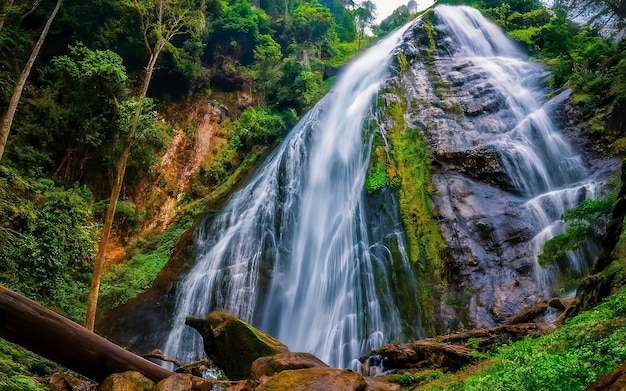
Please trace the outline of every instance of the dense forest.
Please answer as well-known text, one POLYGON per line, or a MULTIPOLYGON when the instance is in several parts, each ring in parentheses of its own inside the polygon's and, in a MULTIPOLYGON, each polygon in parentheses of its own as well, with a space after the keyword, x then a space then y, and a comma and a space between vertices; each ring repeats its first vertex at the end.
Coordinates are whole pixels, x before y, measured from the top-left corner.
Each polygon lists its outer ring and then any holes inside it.
MULTIPOLYGON (((4 118, 0 154, 0 283, 84 325, 96 257, 104 261, 97 316, 103 315, 149 288, 167 261, 178 238, 206 213, 218 210, 299 119, 329 89, 341 67, 370 44, 415 17, 403 5, 378 25, 374 25, 375 5, 368 1, 357 3, 350 0, 0 0, 0 100, 4 118), (192 163, 194 145, 200 145, 202 135, 195 131, 208 116, 215 120, 211 147, 192 163), (101 234, 112 219, 112 234, 101 234)), ((551 70, 546 82, 553 94, 567 88, 573 89, 572 101, 599 154, 622 158, 626 155, 626 135, 623 122, 626 117, 626 11, 622 2, 574 0, 557 1, 549 8, 537 0, 495 1, 446 1, 473 5, 493 20, 535 60, 551 70)), ((583 204, 563 217, 574 221, 570 230, 547 243, 543 258, 547 262, 578 246, 591 237, 599 243, 603 234, 598 229, 606 220, 615 197, 583 204)), ((55 366, 0 340, 0 389, 40 390, 26 375, 48 375, 55 366)), ((376 170, 374 161, 365 188, 371 193, 388 184, 388 177, 376 170)), ((408 375, 396 380, 408 386, 424 380, 408 375)), ((599 375, 614 368, 619 363, 610 363, 588 373, 599 375)), ((616 311, 624 302, 614 298, 603 311, 616 311)), ((530 362, 531 341, 524 341, 525 359, 530 362)), ((587 384, 595 379, 585 377, 580 384, 587 384)))

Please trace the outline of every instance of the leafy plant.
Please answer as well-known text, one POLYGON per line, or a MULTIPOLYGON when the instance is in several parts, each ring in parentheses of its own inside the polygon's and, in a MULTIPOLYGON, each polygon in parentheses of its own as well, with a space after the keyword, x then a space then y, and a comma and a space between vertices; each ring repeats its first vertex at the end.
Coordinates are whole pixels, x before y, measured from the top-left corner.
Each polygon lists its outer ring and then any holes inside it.
POLYGON ((583 201, 577 206, 565 212, 562 218, 570 224, 564 233, 556 236, 544 244, 543 252, 538 257, 538 261, 540 265, 545 266, 551 265, 554 259, 565 256, 568 252, 576 250, 580 248, 589 240, 597 240, 601 237, 603 224, 608 216, 616 197, 612 195, 602 199, 587 199, 583 201))

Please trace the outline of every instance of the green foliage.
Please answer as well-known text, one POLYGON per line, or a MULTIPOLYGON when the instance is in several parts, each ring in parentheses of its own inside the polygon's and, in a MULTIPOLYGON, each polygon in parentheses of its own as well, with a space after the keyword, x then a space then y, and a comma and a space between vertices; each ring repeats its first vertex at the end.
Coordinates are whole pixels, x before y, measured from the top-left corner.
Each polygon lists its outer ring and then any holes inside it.
POLYGON ((249 1, 243 0, 238 0, 229 6, 225 6, 221 14, 212 24, 213 31, 208 42, 207 48, 212 57, 209 61, 222 58, 233 63, 238 62, 244 65, 250 65, 254 60, 254 52, 256 47, 262 43, 262 35, 270 35, 270 21, 268 16, 261 10, 252 7, 249 1))
MULTIPOLYGON (((172 128, 166 124, 164 120, 160 118, 155 106, 154 100, 150 98, 145 98, 142 103, 142 111, 140 115, 131 152, 131 156, 126 169, 126 174, 124 180, 126 184, 132 184, 142 178, 149 177, 152 172, 152 169, 157 162, 157 157, 172 140, 171 132, 172 128)), ((124 101, 119 107, 119 114, 120 116, 119 125, 125 136, 131 128, 138 102, 135 98, 124 101)), ((124 143, 116 144, 115 156, 121 156, 124 143)), ((115 164, 112 168, 117 166, 117 160, 115 164)))
MULTIPOLYGON (((139 223, 142 216, 133 202, 127 199, 121 199, 117 201, 114 219, 114 226, 117 232, 127 236, 136 232, 140 227, 139 223)), ((100 221, 104 221, 104 220, 110 201, 109 199, 104 199, 94 204, 93 213, 94 218, 100 221)))
POLYGON ((391 377, 390 380, 403 386, 409 386, 415 383, 415 380, 412 374, 408 372, 401 372, 403 373, 396 374, 391 377))
POLYGON ((302 43, 307 42, 314 43, 323 41, 328 35, 334 25, 334 19, 329 9, 316 2, 310 3, 302 2, 296 9, 292 17, 288 22, 287 31, 288 35, 297 43, 302 43))
POLYGON ((67 184, 83 178, 85 172, 98 171, 97 180, 102 181, 100 171, 103 162, 111 159, 111 148, 102 148, 106 144, 110 144, 120 138, 120 129, 118 122, 117 100, 123 98, 127 92, 126 82, 127 78, 121 57, 110 51, 92 50, 79 43, 68 48, 69 53, 53 58, 49 66, 40 68, 40 76, 41 88, 35 93, 28 91, 24 96, 15 121, 15 125, 7 146, 7 153, 10 160, 33 176, 57 173, 57 178, 67 184))
POLYGON ((583 390, 599 376, 612 370, 626 359, 626 290, 622 289, 597 307, 579 315, 564 325, 537 339, 527 338, 521 341, 501 347, 487 365, 483 365, 480 370, 462 374, 433 382, 420 390, 546 390, 583 390))
POLYGON ((86 298, 91 270, 91 260, 95 253, 98 230, 91 220, 91 211, 94 200, 91 192, 83 186, 68 189, 51 187, 48 180, 33 182, 20 178, 16 172, 4 167, 0 179, 0 194, 4 194, 0 199, 16 201, 0 203, 0 215, 5 216, 4 229, 11 233, 5 239, 5 244, 0 249, 0 283, 57 310, 73 320, 79 321, 84 315, 86 298), (15 193, 11 196, 6 196, 11 192, 15 193))
POLYGON ((598 241, 601 237, 603 224, 608 216, 615 201, 615 196, 611 196, 601 199, 587 199, 583 201, 577 206, 565 212, 562 218, 570 224, 564 233, 556 236, 545 243, 543 251, 538 257, 539 264, 543 266, 548 266, 552 264, 554 260, 565 256, 570 252, 580 249, 587 241, 598 241))
POLYGON ((373 27, 373 31, 378 37, 382 37, 386 35, 395 29, 407 23, 411 20, 411 16, 409 10, 404 4, 396 9, 386 18, 378 25, 373 27))
POLYGON ((467 342, 467 347, 471 349, 475 350, 479 348, 479 343, 478 339, 474 338, 469 338, 467 342))

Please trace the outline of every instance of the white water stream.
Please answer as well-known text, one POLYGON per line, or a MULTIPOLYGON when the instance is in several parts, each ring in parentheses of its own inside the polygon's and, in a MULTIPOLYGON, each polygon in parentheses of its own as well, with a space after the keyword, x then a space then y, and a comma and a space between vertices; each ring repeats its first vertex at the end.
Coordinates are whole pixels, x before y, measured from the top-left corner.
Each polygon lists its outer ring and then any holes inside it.
MULTIPOLYGON (((385 343, 406 337, 406 325, 419 336, 421 325, 406 317, 404 308, 398 297, 393 270, 403 270, 404 285, 416 292, 416 283, 404 250, 404 239, 393 197, 389 198, 389 213, 397 216, 386 233, 371 227, 363 188, 369 162, 369 144, 363 138, 363 127, 370 117, 375 98, 388 76, 388 67, 407 25, 367 51, 346 68, 329 94, 307 113, 244 188, 235 193, 221 212, 207 217, 196 233, 197 256, 193 267, 178 283, 176 311, 164 354, 186 363, 204 356, 202 341, 195 331, 184 325, 186 315, 204 316, 212 309, 223 308, 283 341, 293 351, 311 352, 332 366, 346 367, 358 356, 385 343), (383 242, 393 236, 401 257, 394 257, 383 242)), ((496 147, 508 174, 514 181, 516 197, 524 197, 539 234, 533 240, 538 251, 546 240, 563 230, 560 214, 586 197, 595 197, 599 185, 588 178, 581 160, 558 131, 545 110, 541 82, 544 72, 538 65, 528 62, 503 33, 474 10, 439 6, 436 10, 439 30, 449 36, 458 56, 465 57, 471 67, 480 67, 483 75, 506 98, 499 108, 503 114, 478 131, 488 144, 496 147)), ((552 282, 549 273, 539 270, 538 281, 547 291, 552 282)), ((467 136, 455 135, 457 143, 472 143, 477 141, 467 136)))
POLYGON ((392 260, 372 256, 371 250, 377 246, 368 233, 363 190, 370 154, 364 145, 362 130, 383 81, 387 78, 391 52, 398 44, 403 31, 398 31, 362 55, 345 69, 332 89, 294 128, 283 143, 243 189, 234 194, 223 211, 200 227, 196 235, 197 255, 196 263, 178 285, 176 313, 164 353, 185 362, 204 356, 200 338, 183 323, 187 315, 204 316, 210 309, 222 308, 270 333, 295 351, 311 352, 333 366, 346 366, 363 352, 377 347, 391 339, 400 337, 400 310, 394 302, 394 292, 382 292, 376 286, 376 275, 382 273, 385 280, 389 280, 387 263, 392 260))

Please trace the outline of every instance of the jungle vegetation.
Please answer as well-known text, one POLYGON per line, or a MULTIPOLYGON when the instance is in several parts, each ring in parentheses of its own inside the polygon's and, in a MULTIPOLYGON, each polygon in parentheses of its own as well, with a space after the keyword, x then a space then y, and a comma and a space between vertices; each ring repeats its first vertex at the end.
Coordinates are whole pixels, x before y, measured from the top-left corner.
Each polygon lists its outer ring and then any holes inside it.
MULTIPOLYGON (((99 311, 106 312, 150 286, 167 259, 178 237, 205 211, 219 206, 219 202, 281 139, 302 114, 323 95, 341 66, 376 38, 364 33, 368 27, 378 38, 413 17, 402 6, 377 26, 372 26, 372 4, 341 0, 209 0, 165 1, 201 13, 197 21, 176 31, 159 51, 149 85, 145 84, 146 65, 163 37, 148 32, 143 12, 160 0, 0 0, 0 104, 3 116, 46 22, 53 19, 23 89, 0 161, 0 283, 48 306, 79 323, 84 323, 89 287, 102 227, 117 173, 126 146, 130 147, 112 229, 127 254, 123 263, 104 267, 99 311), (156 165, 175 135, 175 130, 192 126, 171 111, 185 102, 206 102, 218 107, 224 115, 221 125, 225 140, 219 151, 194 174, 188 192, 179 196, 177 217, 171 226, 160 229, 144 229, 157 212, 138 201, 133 189, 148 178, 166 188, 167 184, 157 175, 156 165), (58 4, 58 14, 51 18, 58 4)), ((610 155, 624 156, 626 141, 622 122, 626 115, 626 42, 623 38, 625 11, 608 0, 595 3, 593 12, 580 21, 584 0, 561 0, 551 10, 534 0, 479 0, 469 2, 491 17, 536 59, 545 63, 551 71, 548 83, 553 91, 573 87, 573 99, 599 149, 610 155)), ((55 366, 0 340, 0 389, 39 389, 24 373, 46 374, 55 366)), ((598 207, 606 214, 606 201, 569 214, 586 227, 599 222, 598 207)), ((368 191, 378 188, 375 178, 369 178, 368 191)), ((522 342, 518 350, 528 351, 533 348, 522 342)))

